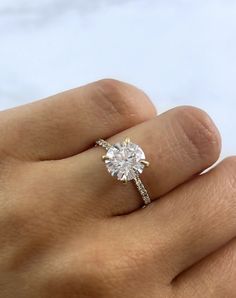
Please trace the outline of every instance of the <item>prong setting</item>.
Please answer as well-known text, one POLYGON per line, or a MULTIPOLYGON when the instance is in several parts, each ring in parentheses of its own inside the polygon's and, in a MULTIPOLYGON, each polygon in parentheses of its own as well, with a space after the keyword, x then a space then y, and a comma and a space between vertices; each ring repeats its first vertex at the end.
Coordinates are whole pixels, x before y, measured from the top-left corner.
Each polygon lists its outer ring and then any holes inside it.
POLYGON ((125 186, 128 182, 128 179, 123 179, 122 182, 125 186))
POLYGON ((140 162, 146 167, 149 167, 150 166, 150 162, 149 162, 145 160, 141 160, 140 162))
POLYGON ((109 160, 109 157, 107 155, 103 155, 102 158, 103 161, 109 160))
POLYGON ((131 141, 129 137, 126 137, 124 141, 125 144, 129 144, 131 141))

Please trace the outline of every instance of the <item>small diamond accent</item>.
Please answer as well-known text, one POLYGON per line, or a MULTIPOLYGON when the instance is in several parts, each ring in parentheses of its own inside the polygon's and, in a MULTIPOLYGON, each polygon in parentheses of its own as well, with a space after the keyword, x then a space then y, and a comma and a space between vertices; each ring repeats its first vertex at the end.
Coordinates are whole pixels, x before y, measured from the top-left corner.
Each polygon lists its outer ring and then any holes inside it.
POLYGON ((124 142, 113 145, 108 149, 106 156, 105 163, 109 173, 113 176, 117 177, 118 180, 125 181, 129 181, 135 179, 135 177, 143 172, 145 165, 141 161, 145 160, 145 155, 142 149, 136 144, 129 142, 124 141, 124 142))

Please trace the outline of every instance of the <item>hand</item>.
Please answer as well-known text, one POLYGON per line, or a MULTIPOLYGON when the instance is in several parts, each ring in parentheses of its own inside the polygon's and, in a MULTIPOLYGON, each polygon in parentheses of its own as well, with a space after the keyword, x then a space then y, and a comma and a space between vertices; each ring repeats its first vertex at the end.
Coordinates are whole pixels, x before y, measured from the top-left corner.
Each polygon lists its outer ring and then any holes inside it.
POLYGON ((154 107, 143 92, 127 84, 111 80, 103 80, 32 104, 1 112, 0 127, 0 297, 5 298, 101 298, 153 298, 236 297, 236 159, 232 157, 225 160, 208 173, 198 175, 218 159, 220 151, 220 136, 215 126, 204 111, 190 107, 182 107, 174 109, 157 117, 154 107), (142 199, 131 181, 125 186, 109 175, 101 158, 105 151, 99 147, 93 147, 98 138, 108 139, 110 143, 120 142, 127 136, 142 147, 150 164, 141 177, 153 201, 147 208, 142 209, 142 199))

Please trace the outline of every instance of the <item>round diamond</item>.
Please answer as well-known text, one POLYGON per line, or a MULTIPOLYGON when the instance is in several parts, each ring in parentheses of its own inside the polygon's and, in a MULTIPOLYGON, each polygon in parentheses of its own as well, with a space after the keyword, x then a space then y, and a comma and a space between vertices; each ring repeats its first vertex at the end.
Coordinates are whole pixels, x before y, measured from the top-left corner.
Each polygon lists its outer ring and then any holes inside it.
POLYGON ((118 143, 110 147, 106 155, 107 159, 105 161, 106 166, 108 170, 111 175, 117 177, 118 180, 125 181, 129 181, 134 179, 138 172, 140 175, 143 171, 145 165, 140 162, 145 159, 145 155, 142 149, 137 145, 131 142, 121 142, 123 143, 118 143))

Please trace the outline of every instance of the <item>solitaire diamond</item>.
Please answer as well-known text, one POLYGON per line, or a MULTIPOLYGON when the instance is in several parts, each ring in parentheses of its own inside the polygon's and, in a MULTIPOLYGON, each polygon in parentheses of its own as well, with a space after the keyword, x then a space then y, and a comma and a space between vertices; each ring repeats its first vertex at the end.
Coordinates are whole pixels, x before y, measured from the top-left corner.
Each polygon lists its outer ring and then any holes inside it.
POLYGON ((108 170, 111 175, 117 177, 118 180, 125 181, 129 181, 135 179, 135 177, 143 172, 145 165, 145 155, 142 149, 137 145, 129 141, 127 138, 124 142, 113 145, 109 148, 105 157, 105 163, 108 170))
POLYGON ((122 142, 112 145, 108 142, 106 140, 100 139, 96 141, 96 146, 100 146, 106 150, 107 154, 102 156, 102 160, 104 161, 109 173, 113 176, 117 177, 117 179, 122 181, 126 183, 131 180, 133 180, 142 198, 144 203, 144 207, 151 203, 151 199, 149 195, 147 190, 141 180, 139 176, 143 171, 144 167, 148 167, 150 163, 145 159, 145 155, 142 149, 136 144, 132 143, 128 137, 122 142))

